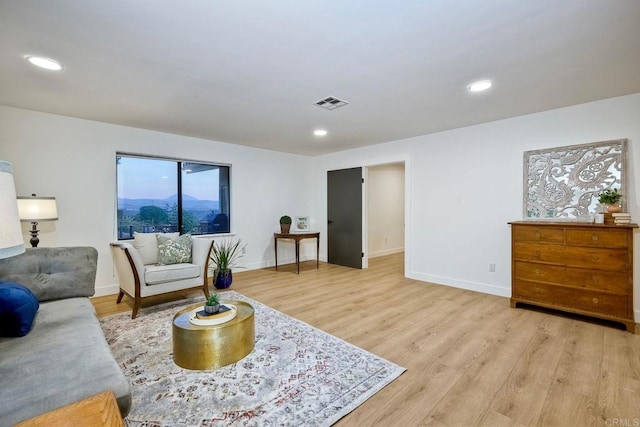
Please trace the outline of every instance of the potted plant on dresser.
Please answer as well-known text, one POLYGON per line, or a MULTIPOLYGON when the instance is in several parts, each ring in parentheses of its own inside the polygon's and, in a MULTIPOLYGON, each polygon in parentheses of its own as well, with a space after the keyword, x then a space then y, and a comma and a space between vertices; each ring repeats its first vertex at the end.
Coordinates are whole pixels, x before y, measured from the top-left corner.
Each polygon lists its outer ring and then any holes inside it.
POLYGON ((236 265, 236 263, 243 255, 246 244, 242 246, 239 238, 237 241, 230 240, 226 240, 218 244, 214 244, 211 252, 210 259, 212 261, 213 277, 214 286, 218 289, 226 289, 230 287, 232 283, 232 268, 243 268, 236 265))
POLYGON ((612 213, 621 211, 620 202, 623 195, 616 189, 608 189, 603 191, 598 194, 600 203, 607 206, 607 212, 612 213))

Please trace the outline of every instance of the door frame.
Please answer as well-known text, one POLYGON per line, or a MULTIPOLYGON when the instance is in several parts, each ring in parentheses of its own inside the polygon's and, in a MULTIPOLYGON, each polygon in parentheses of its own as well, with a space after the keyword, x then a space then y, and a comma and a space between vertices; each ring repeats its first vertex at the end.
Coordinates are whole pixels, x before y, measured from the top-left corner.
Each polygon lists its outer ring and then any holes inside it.
MULTIPOLYGON (((412 233, 411 190, 411 162, 409 156, 388 157, 387 158, 365 163, 333 164, 324 171, 325 176, 328 171, 361 167, 363 171, 364 185, 363 183, 362 210, 362 228, 363 226, 362 242, 364 255, 362 263, 362 268, 368 268, 368 260, 369 256, 368 249, 368 211, 367 207, 368 203, 368 169, 372 167, 403 163, 404 167, 404 221, 405 225, 404 232, 405 247, 404 256, 404 275, 406 278, 411 271, 412 233)), ((325 218, 327 213, 327 207, 325 203, 325 218)), ((325 202, 328 197, 328 192, 325 195, 325 202)), ((325 260, 327 255, 325 251, 325 260)))
POLYGON ((369 259, 368 250, 368 188, 369 190, 368 172, 369 166, 363 166, 362 169, 363 186, 362 189, 362 218, 361 222, 362 226, 362 250, 363 254, 362 261, 362 269, 368 268, 368 257, 369 259))
POLYGON ((407 243, 407 206, 406 199, 408 195, 406 190, 407 170, 405 161, 400 161, 396 162, 388 162, 380 164, 370 165, 363 168, 363 177, 365 180, 365 185, 363 189, 363 232, 363 243, 364 247, 363 268, 368 268, 369 252, 369 247, 368 243, 369 235, 369 223, 368 198, 370 189, 369 184, 369 168, 374 169, 381 166, 394 165, 402 165, 404 170, 403 177, 403 186, 405 205, 403 208, 403 212, 404 228, 403 226, 405 259, 406 261, 407 243))

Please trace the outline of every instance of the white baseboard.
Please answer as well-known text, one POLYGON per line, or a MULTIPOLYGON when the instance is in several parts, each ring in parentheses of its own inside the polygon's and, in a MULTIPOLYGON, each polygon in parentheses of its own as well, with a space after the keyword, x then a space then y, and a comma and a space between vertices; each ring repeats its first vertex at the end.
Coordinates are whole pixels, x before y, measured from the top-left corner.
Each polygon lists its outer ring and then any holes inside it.
POLYGON ((372 258, 379 257, 404 252, 404 247, 400 247, 398 248, 394 248, 377 251, 369 252, 367 257, 372 258))
MULTIPOLYGON (((97 296, 114 295, 119 293, 119 286, 116 282, 115 284, 104 285, 96 287, 94 296, 99 297, 97 296)), ((274 260, 269 260, 271 261, 257 262, 244 265, 245 268, 237 268, 232 271, 239 272, 267 268, 276 266, 274 260)), ((283 259, 279 259, 278 262, 279 265, 291 264, 295 263, 295 257, 286 257, 283 259)), ((316 260, 316 257, 309 257, 301 256, 300 262, 316 260)), ((320 261, 326 262, 326 257, 320 257, 320 261)))
POLYGON ((108 285, 97 287, 96 286, 94 297, 109 295, 118 294, 119 290, 119 286, 116 282, 116 284, 108 285))
POLYGON ((461 280, 448 277, 425 274, 421 273, 411 272, 407 274, 408 278, 431 283, 469 290, 493 295, 510 298, 511 294, 511 288, 506 288, 484 283, 461 280))

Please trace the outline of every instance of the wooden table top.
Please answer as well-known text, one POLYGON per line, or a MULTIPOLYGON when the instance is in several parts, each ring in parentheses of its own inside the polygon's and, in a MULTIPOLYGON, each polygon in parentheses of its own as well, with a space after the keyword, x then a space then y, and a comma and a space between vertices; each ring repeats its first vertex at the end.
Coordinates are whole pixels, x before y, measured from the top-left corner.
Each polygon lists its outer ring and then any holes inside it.
POLYGON ((54 426, 77 427, 84 427, 88 426, 97 427, 122 427, 124 426, 120 412, 113 392, 109 390, 76 402, 70 404, 17 424, 15 427, 47 427, 54 426))

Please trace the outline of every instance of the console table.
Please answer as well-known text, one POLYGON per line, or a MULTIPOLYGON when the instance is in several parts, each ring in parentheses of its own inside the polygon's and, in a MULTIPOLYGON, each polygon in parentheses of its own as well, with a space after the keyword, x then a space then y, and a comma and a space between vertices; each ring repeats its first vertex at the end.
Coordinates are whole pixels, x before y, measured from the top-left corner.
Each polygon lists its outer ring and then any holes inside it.
POLYGON ((299 274, 299 270, 300 256, 299 246, 300 240, 311 238, 316 238, 316 258, 317 270, 319 267, 319 246, 320 232, 306 232, 304 233, 274 233, 275 262, 275 266, 276 272, 278 267, 278 253, 277 248, 279 239, 291 239, 295 240, 295 253, 297 273, 299 274))

